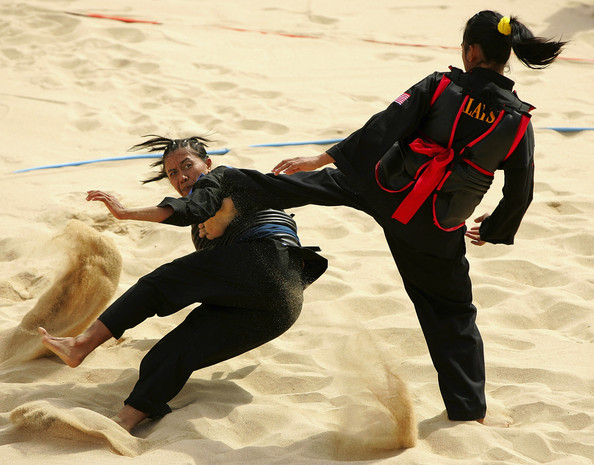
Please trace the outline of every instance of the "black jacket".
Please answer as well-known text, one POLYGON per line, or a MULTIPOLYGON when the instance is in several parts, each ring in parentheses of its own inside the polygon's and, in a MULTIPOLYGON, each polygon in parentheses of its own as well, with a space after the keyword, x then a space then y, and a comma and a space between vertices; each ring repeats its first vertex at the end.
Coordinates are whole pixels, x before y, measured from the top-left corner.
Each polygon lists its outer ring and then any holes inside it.
POLYGON ((360 129, 328 150, 339 168, 348 165, 345 171, 357 169, 359 158, 382 159, 377 168, 378 181, 383 189, 395 191, 412 189, 416 180, 424 170, 429 159, 411 149, 410 144, 417 139, 446 148, 451 145, 453 156, 447 167, 447 178, 428 200, 434 202, 435 224, 446 230, 459 228, 472 213, 491 184, 494 170, 503 169, 505 176, 502 199, 489 218, 480 225, 481 238, 487 242, 511 244, 526 210, 532 200, 534 139, 528 112, 533 108, 520 100, 513 91, 514 82, 495 72, 482 68, 476 68, 467 74, 453 67, 448 73, 433 73, 409 89, 385 110, 375 115, 360 129))

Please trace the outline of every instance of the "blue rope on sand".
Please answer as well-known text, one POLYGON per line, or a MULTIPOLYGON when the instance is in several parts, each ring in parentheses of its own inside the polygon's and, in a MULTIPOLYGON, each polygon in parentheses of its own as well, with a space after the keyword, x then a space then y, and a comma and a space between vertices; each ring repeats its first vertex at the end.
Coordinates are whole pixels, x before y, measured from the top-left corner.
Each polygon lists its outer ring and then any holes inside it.
MULTIPOLYGON (((12 173, 20 173, 37 170, 50 169, 73 166, 77 166, 94 163, 102 162, 117 161, 137 159, 160 158, 163 154, 148 153, 146 154, 129 155, 123 156, 89 160, 72 162, 60 164, 48 165, 28 168, 15 171, 12 173)), ((219 149, 221 150, 207 151, 208 155, 219 155, 227 153, 229 149, 219 149)))
MULTIPOLYGON (((81 161, 50 165, 41 166, 23 169, 12 172, 15 173, 22 173, 36 170, 60 168, 62 167, 77 166, 94 163, 103 162, 129 160, 135 159, 160 158, 163 154, 153 153, 149 153, 147 154, 128 155, 124 156, 81 161)), ((324 140, 296 142, 274 143, 250 145, 249 147, 277 147, 286 146, 309 145, 330 145, 341 141, 343 139, 330 139, 324 140)), ((231 150, 223 147, 222 149, 212 150, 207 150, 207 155, 223 155, 229 152, 231 150)))
POLYGON ((583 131, 594 130, 594 127, 546 127, 542 129, 546 129, 553 130, 559 132, 579 132, 583 131))
POLYGON ((310 141, 296 142, 275 143, 259 144, 251 145, 248 147, 277 147, 288 146, 311 145, 332 145, 338 143, 344 139, 329 139, 327 140, 310 141))
MULTIPOLYGON (((72 166, 77 166, 94 163, 127 160, 153 158, 158 158, 163 155, 150 153, 148 154, 129 155, 118 157, 114 157, 90 160, 73 162, 28 168, 15 171, 12 173, 22 173, 37 170, 58 168, 72 166)), ((344 139, 327 139, 325 140, 306 141, 296 142, 285 142, 258 144, 247 146, 252 148, 267 147, 299 146, 304 145, 334 145, 344 139)), ((594 130, 594 127, 545 127, 541 129, 546 129, 564 133, 594 130)), ((229 152, 231 149, 224 148, 215 150, 207 150, 208 155, 223 155, 229 152)))

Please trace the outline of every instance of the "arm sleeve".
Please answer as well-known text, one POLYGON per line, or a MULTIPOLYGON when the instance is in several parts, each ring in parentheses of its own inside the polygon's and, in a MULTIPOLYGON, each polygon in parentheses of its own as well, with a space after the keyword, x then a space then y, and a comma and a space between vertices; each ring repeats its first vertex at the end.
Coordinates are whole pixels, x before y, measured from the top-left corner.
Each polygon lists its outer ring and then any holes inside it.
POLYGON ((188 196, 179 198, 167 197, 157 206, 161 207, 170 206, 174 211, 173 215, 162 222, 165 224, 170 224, 180 226, 186 226, 201 223, 214 216, 220 207, 224 196, 221 187, 222 177, 227 167, 217 167, 216 169, 200 178, 195 184, 192 191, 188 196))
POLYGON ((521 142, 505 163, 503 168, 505 177, 503 191, 503 197, 491 215, 480 224, 480 235, 482 240, 496 244, 513 244, 515 235, 519 227, 525 213, 533 198, 534 176, 534 134, 532 124, 530 124, 521 142))
POLYGON ((345 163, 357 167, 356 159, 360 157, 371 157, 378 159, 397 141, 404 139, 414 133, 424 115, 429 111, 433 94, 443 74, 436 72, 425 78, 410 88, 393 102, 383 111, 372 116, 365 125, 337 144, 330 148, 327 152, 336 162, 337 166, 342 170, 345 163))

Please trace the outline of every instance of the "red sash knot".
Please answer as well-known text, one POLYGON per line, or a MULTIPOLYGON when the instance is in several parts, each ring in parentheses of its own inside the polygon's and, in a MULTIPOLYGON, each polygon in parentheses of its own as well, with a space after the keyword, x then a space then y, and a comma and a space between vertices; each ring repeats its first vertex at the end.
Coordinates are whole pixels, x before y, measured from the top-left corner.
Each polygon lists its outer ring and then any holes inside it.
POLYGON ((447 148, 433 142, 427 142, 419 138, 410 143, 410 148, 417 153, 424 154, 431 158, 423 172, 421 173, 412 189, 400 204, 391 217, 406 225, 425 201, 438 186, 442 181, 446 173, 447 167, 454 157, 454 152, 452 148, 447 148))

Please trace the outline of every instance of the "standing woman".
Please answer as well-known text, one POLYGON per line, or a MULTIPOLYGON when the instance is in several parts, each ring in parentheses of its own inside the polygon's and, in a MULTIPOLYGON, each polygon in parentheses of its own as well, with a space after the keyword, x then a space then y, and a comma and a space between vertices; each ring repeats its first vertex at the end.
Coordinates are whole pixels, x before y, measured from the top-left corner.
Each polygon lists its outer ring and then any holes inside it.
MULTIPOLYGON (((464 71, 451 67, 450 71, 432 73, 399 96, 387 109, 375 115, 362 127, 321 155, 283 160, 267 175, 248 170, 229 170, 225 175, 236 209, 242 214, 255 207, 288 208, 309 204, 350 206, 368 213, 381 225, 408 294, 414 304, 438 377, 440 389, 449 419, 459 421, 476 420, 483 423, 486 413, 483 343, 476 324, 468 262, 465 257, 465 234, 475 246, 490 243, 511 244, 532 198, 534 163, 534 136, 529 113, 533 107, 519 99, 513 90, 514 82, 503 75, 512 50, 522 63, 531 68, 542 68, 552 64, 565 43, 536 37, 516 17, 506 17, 494 11, 481 11, 468 20, 463 34, 462 55, 464 71), (489 188, 497 169, 504 170, 503 197, 493 213, 475 218, 477 225, 468 230, 465 224, 489 188), (333 162, 338 168, 312 171, 333 162)), ((206 223, 207 230, 225 230, 215 219, 206 223)))
POLYGON ((89 191, 87 201, 101 201, 117 219, 131 219, 192 227, 192 238, 197 251, 162 266, 142 278, 103 312, 87 331, 76 337, 54 337, 39 327, 43 344, 71 367, 76 367, 96 348, 110 338, 120 338, 124 332, 152 316, 168 316, 192 304, 200 303, 179 326, 163 337, 147 354, 141 362, 138 381, 114 420, 128 431, 145 418, 158 418, 172 411, 167 403, 182 389, 192 372, 246 352, 281 335, 295 322, 301 311, 304 289, 326 270, 327 260, 308 249, 300 246, 295 222, 289 214, 273 210, 257 211, 234 222, 222 236, 212 241, 200 236, 200 224, 215 213, 222 203, 221 179, 228 168, 223 166, 212 169, 203 138, 172 139, 156 137, 134 147, 163 152, 163 156, 152 166, 160 166, 160 172, 146 182, 167 178, 181 197, 167 197, 159 205, 139 208, 126 208, 113 196, 101 191, 89 191))

